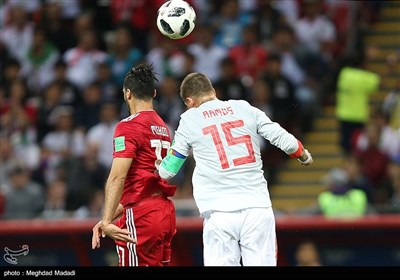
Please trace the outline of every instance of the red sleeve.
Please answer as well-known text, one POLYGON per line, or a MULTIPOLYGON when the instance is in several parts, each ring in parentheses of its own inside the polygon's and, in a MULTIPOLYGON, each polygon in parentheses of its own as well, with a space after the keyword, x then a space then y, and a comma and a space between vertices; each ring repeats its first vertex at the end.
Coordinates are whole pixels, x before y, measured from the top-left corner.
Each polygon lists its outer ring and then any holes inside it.
POLYGON ((292 158, 296 158, 300 157, 302 153, 303 147, 302 143, 298 140, 297 141, 298 145, 298 149, 293 153, 288 155, 292 158))
POLYGON ((136 153, 137 145, 137 141, 129 131, 135 131, 132 128, 132 123, 122 121, 117 124, 114 134, 113 141, 113 158, 132 158, 136 153))

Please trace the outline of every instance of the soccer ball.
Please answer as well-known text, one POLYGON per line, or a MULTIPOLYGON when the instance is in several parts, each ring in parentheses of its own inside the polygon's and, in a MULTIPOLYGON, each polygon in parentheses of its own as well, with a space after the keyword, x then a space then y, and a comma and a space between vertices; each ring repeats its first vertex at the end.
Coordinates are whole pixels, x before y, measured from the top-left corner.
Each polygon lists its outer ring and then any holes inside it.
POLYGON ((181 39, 189 35, 193 30, 195 26, 196 16, 195 11, 191 5, 185 1, 181 0, 170 0, 165 3, 158 9, 157 20, 157 26, 160 32, 164 35, 171 39, 181 39))

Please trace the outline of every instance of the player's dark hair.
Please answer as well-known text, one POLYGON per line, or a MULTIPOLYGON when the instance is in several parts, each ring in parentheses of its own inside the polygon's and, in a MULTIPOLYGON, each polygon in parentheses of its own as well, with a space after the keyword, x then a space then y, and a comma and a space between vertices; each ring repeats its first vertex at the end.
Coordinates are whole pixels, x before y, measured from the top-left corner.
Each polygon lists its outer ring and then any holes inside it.
POLYGON ((181 98, 184 100, 188 97, 199 97, 203 95, 203 94, 207 94, 214 89, 211 82, 208 77, 203 74, 199 73, 189 73, 184 79, 181 84, 180 91, 181 98))
POLYGON ((135 98, 143 100, 149 100, 153 98, 155 89, 155 82, 159 80, 156 78, 156 74, 153 69, 152 65, 146 64, 143 63, 131 68, 126 75, 124 81, 123 87, 130 90, 135 98))

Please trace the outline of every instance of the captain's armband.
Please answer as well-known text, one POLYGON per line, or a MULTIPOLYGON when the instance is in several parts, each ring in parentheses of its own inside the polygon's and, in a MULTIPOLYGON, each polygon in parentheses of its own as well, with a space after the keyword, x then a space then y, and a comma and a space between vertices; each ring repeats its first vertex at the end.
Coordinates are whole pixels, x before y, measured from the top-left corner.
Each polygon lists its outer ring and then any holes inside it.
POLYGON ((162 161, 159 169, 159 173, 161 177, 165 177, 161 175, 164 173, 170 174, 167 177, 175 176, 179 171, 183 165, 187 157, 183 155, 176 151, 172 149, 170 149, 167 155, 162 161), (165 171, 167 172, 162 172, 165 171))

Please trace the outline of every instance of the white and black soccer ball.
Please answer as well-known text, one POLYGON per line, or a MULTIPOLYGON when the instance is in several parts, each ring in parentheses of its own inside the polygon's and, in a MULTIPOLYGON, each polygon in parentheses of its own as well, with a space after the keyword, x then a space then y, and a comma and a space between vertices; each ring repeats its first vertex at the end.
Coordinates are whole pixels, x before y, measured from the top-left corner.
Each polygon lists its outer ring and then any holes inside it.
POLYGON ((157 20, 157 26, 160 32, 164 35, 171 39, 181 39, 189 35, 193 30, 195 26, 196 20, 196 15, 195 11, 191 5, 187 2, 182 0, 170 0, 165 3, 158 9, 157 20))

